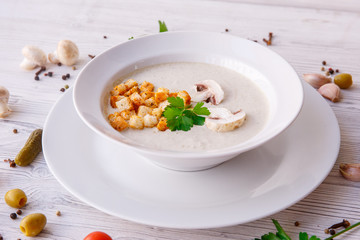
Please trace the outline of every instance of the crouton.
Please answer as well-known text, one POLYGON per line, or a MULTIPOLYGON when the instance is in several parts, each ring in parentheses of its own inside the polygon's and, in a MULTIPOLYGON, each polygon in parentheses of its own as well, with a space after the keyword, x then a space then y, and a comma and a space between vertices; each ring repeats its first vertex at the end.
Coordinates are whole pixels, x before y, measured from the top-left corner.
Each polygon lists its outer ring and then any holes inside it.
POLYGON ((112 91, 109 93, 113 96, 121 95, 125 93, 127 90, 127 86, 126 88, 125 84, 121 83, 123 84, 120 84, 114 87, 112 91))
POLYGON ((118 95, 116 96, 111 96, 110 99, 110 104, 112 108, 116 108, 116 102, 117 102, 123 98, 125 97, 123 96, 118 95))
POLYGON ((140 94, 143 99, 145 100, 155 96, 155 93, 153 92, 141 92, 140 94))
POLYGON ((159 104, 158 105, 158 106, 163 112, 165 110, 166 106, 170 105, 170 104, 167 100, 165 101, 164 101, 159 104))
POLYGON ((157 92, 163 92, 167 94, 168 96, 169 94, 169 89, 160 87, 160 88, 157 89, 157 92))
POLYGON ((134 104, 138 106, 142 105, 144 104, 144 100, 140 95, 138 92, 135 92, 129 96, 130 99, 133 103, 134 104))
POLYGON ((136 129, 143 129, 144 127, 144 122, 143 118, 139 116, 134 115, 130 117, 129 124, 130 127, 136 129))
POLYGON ((125 110, 133 110, 134 108, 133 104, 129 97, 125 97, 120 100, 116 102, 116 107, 118 108, 119 112, 121 112, 125 110))
POLYGON ((177 97, 178 95, 178 93, 176 92, 172 92, 174 93, 169 93, 169 97, 177 97))
POLYGON ((116 112, 115 114, 110 114, 108 118, 109 118, 109 121, 112 127, 118 131, 122 131, 129 127, 128 123, 120 116, 117 114, 120 114, 116 112))
POLYGON ((128 97, 129 96, 136 92, 139 92, 139 88, 136 86, 133 87, 126 92, 125 91, 124 96, 128 97))
POLYGON ((157 107, 157 104, 154 97, 152 97, 144 101, 144 104, 149 107, 153 108, 157 107))
POLYGON ((138 86, 138 83, 133 79, 128 79, 128 80, 124 82, 125 87, 126 85, 127 90, 128 90, 136 86, 138 86))
POLYGON ((168 129, 167 124, 167 122, 165 117, 161 117, 161 118, 157 125, 157 129, 161 131, 164 131, 168 129))
POLYGON ((177 97, 179 97, 183 99, 184 101, 185 106, 190 104, 191 102, 191 98, 189 94, 187 93, 189 92, 187 92, 183 90, 184 91, 181 91, 177 93, 177 97))
POLYGON ((159 120, 161 118, 163 111, 161 108, 154 108, 151 113, 151 115, 156 116, 159 120))
POLYGON ((141 84, 140 89, 140 91, 143 92, 152 92, 154 90, 154 86, 153 84, 146 81, 145 81, 141 84))
POLYGON ((158 103, 162 102, 166 100, 167 100, 168 96, 168 93, 162 92, 155 92, 155 101, 158 103))
POLYGON ((144 119, 144 126, 150 128, 155 127, 158 123, 159 121, 156 116, 150 115, 151 114, 146 114, 143 119, 144 119))
POLYGON ((123 110, 125 111, 120 112, 120 116, 126 120, 129 120, 131 116, 136 115, 136 114, 135 110, 130 110, 132 111, 128 110, 123 110))
POLYGON ((139 106, 137 114, 138 116, 143 117, 147 114, 150 114, 152 112, 152 108, 145 106, 141 105, 143 106, 139 106))

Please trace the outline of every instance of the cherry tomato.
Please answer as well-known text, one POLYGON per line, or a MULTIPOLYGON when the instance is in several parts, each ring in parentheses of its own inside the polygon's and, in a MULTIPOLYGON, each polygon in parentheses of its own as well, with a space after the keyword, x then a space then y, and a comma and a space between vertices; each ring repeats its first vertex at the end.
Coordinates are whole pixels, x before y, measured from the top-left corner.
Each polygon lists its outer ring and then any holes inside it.
POLYGON ((87 235, 84 239, 85 240, 112 240, 112 238, 110 236, 103 232, 98 231, 94 231, 96 232, 93 232, 87 235))

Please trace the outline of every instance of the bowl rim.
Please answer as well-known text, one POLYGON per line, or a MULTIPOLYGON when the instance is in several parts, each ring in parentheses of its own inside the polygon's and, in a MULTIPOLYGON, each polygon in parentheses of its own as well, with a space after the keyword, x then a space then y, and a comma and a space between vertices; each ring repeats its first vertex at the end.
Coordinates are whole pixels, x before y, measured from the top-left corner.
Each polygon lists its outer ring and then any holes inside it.
MULTIPOLYGON (((282 132, 286 130, 297 118, 303 106, 304 100, 304 91, 301 79, 300 79, 293 66, 284 58, 276 52, 264 46, 247 39, 237 36, 217 32, 199 31, 173 31, 171 32, 167 32, 143 35, 133 39, 130 42, 142 41, 145 39, 157 38, 163 35, 201 34, 218 35, 223 35, 227 37, 249 42, 250 44, 254 44, 266 51, 269 51, 288 65, 289 69, 296 75, 298 82, 298 89, 301 94, 300 95, 299 103, 297 107, 296 112, 287 123, 280 129, 271 134, 268 135, 250 146, 241 147, 242 143, 237 144, 232 146, 213 150, 209 150, 188 152, 181 151, 152 149, 148 147, 140 145, 134 145, 117 140, 111 137, 93 125, 81 111, 77 100, 78 84, 82 76, 92 64, 96 63, 97 57, 88 62, 82 69, 77 76, 73 89, 73 100, 74 106, 78 115, 87 126, 101 136, 106 138, 120 145, 125 146, 142 153, 164 157, 174 157, 175 153, 177 158, 198 158, 215 157, 235 155, 251 150, 261 145, 280 134, 282 132)), ((130 41, 125 41, 108 48, 96 56, 98 57, 108 53, 121 46, 129 43, 130 41)))

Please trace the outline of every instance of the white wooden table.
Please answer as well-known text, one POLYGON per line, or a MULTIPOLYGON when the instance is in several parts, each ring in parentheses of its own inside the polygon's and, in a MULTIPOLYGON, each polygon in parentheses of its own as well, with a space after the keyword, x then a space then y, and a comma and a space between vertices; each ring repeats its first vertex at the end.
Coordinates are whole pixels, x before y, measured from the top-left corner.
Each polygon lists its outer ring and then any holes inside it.
MULTIPOLYGON (((115 239, 190 239, 194 240, 237 239, 252 239, 270 231, 275 231, 270 218, 276 218, 295 240, 299 231, 306 231, 324 238, 330 236, 323 233, 324 229, 346 217, 352 224, 360 220, 360 183, 347 181, 338 172, 339 162, 360 162, 360 103, 359 91, 360 79, 360 4, 357 0, 341 1, 313 1, 307 0, 290 2, 283 0, 268 1, 262 0, 202 0, 168 1, 164 0, 110 1, 98 1, 94 0, 82 1, 49 1, 41 0, 27 1, 13 0, 0 2, 0 83, 11 91, 10 103, 13 113, 7 118, 0 121, 0 232, 4 239, 30 239, 22 235, 18 227, 21 219, 11 220, 9 215, 13 210, 4 203, 3 197, 7 190, 14 188, 21 188, 26 192, 30 200, 24 210, 24 214, 35 211, 44 212, 49 219, 45 230, 35 239, 82 239, 90 232, 97 230, 106 232, 115 239), (168 229, 142 225, 117 218, 106 214, 80 201, 69 193, 57 182, 48 169, 42 153, 31 166, 11 168, 1 160, 15 157, 32 131, 43 126, 46 116, 53 105, 64 93, 59 90, 66 84, 72 86, 79 71, 90 59, 87 54, 97 55, 104 50, 129 38, 158 32, 158 19, 165 21, 170 31, 192 30, 222 32, 254 40, 258 40, 259 44, 265 44, 262 40, 270 31, 274 33, 273 44, 270 48, 281 55, 291 63, 299 75, 306 73, 320 73, 321 63, 325 59, 330 67, 353 74, 354 84, 351 89, 342 91, 342 100, 338 103, 329 103, 337 116, 341 130, 341 147, 338 159, 329 176, 315 191, 298 203, 274 215, 246 224, 215 229, 195 230, 168 229), (75 71, 71 67, 48 65, 48 70, 56 73, 52 78, 42 77, 39 82, 34 80, 34 71, 25 71, 18 68, 22 59, 21 50, 23 46, 29 44, 38 46, 48 53, 55 49, 57 42, 62 39, 71 39, 79 46, 81 58, 75 71), (70 73, 72 77, 68 81, 61 80, 61 74, 70 73), (62 212, 61 217, 54 214, 58 209, 62 212), (299 222, 301 226, 294 226, 295 221, 299 222), (17 129, 18 133, 14 134, 12 129, 17 129)), ((360 239, 360 228, 338 239, 356 240, 360 239)))

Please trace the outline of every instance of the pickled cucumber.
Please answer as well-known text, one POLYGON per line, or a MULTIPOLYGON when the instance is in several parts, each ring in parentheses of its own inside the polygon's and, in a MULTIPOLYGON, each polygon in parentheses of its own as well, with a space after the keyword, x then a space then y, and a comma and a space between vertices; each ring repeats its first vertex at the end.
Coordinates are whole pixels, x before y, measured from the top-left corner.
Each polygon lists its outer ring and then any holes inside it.
POLYGON ((33 161, 36 157, 42 150, 42 129, 36 129, 31 133, 24 146, 17 155, 15 159, 15 163, 20 166, 26 166, 33 162, 33 161))

